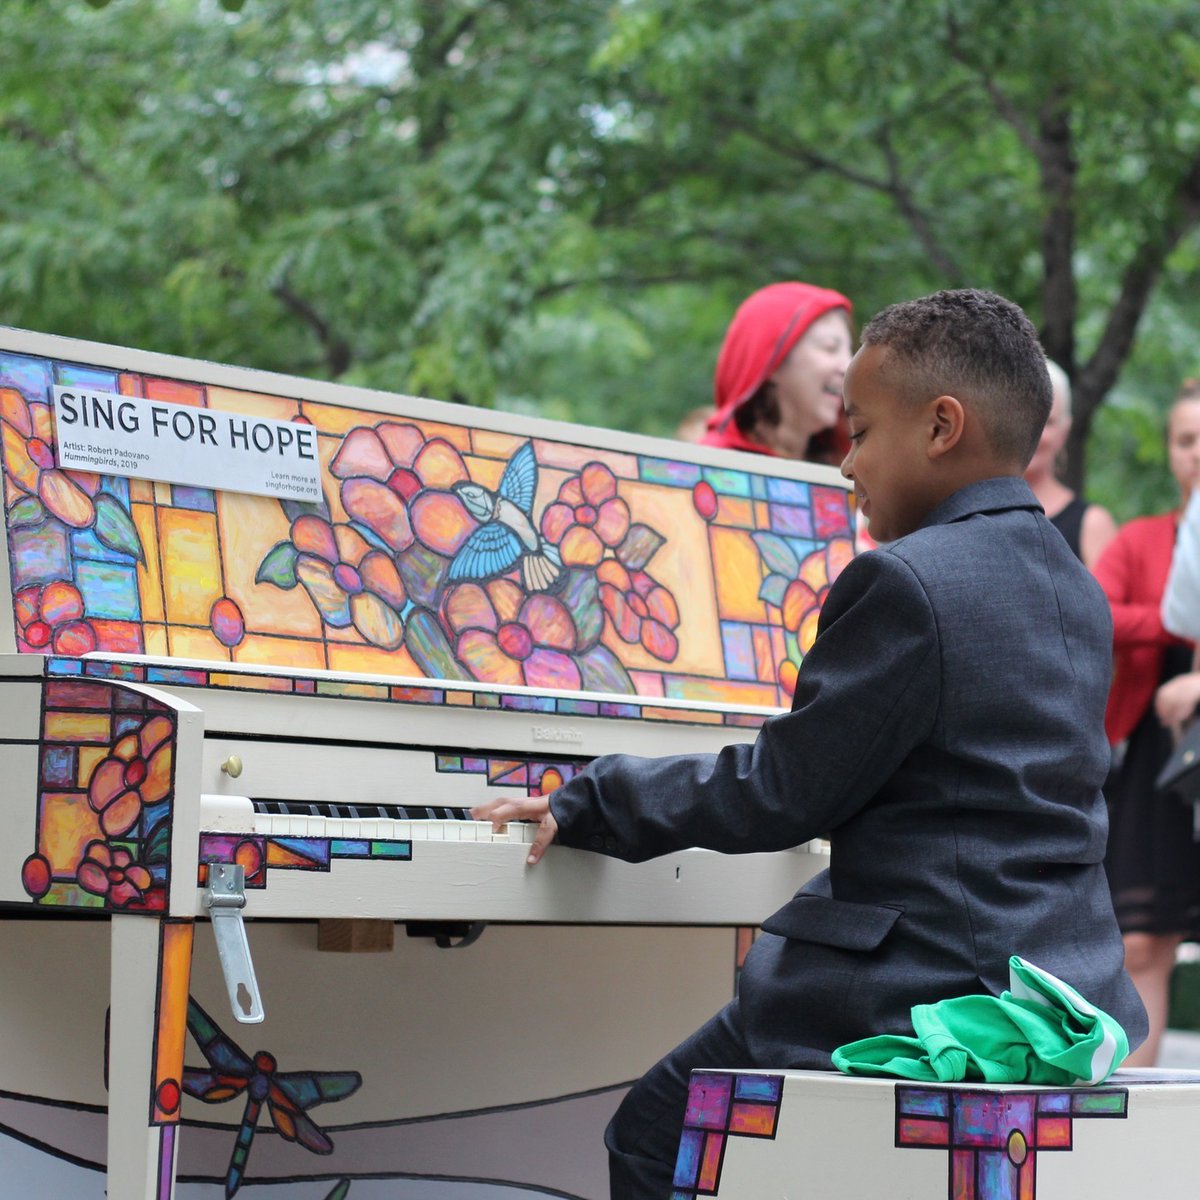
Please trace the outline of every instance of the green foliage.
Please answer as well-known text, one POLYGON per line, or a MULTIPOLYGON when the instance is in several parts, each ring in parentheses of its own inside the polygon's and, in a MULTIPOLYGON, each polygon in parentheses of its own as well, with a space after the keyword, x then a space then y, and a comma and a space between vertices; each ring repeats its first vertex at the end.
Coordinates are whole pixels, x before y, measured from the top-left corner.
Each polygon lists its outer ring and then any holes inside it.
POLYGON ((890 302, 945 286, 990 286, 1018 300, 1042 326, 1048 350, 1076 377, 1076 428, 1090 439, 1090 491, 1125 516, 1170 491, 1156 449, 1161 416, 1180 377, 1200 370, 1192 349, 1200 243, 1200 44, 1190 0, 677 0, 397 0, 11 0, 0 58, 0 303, 10 324, 663 434, 709 398, 717 344, 734 305, 753 288, 780 278, 807 278, 850 294, 861 321, 890 302))
POLYGON ((545 284, 543 259, 569 233, 556 194, 592 135, 579 109, 589 90, 570 66, 586 59, 587 5, 547 13, 543 4, 423 3, 384 7, 355 0, 255 0, 236 15, 190 0, 118 0, 99 14, 69 0, 19 5, 7 26, 0 83, 0 299, 10 322, 54 331, 368 384, 489 401, 506 362, 510 329, 545 284), (538 58, 563 65, 531 90, 528 71, 538 58))

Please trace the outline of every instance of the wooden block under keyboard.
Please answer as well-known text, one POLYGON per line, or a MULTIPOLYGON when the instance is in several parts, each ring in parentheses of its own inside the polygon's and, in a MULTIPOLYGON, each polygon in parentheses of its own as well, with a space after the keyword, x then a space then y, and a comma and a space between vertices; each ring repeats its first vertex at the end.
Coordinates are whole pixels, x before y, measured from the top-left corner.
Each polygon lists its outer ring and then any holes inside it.
POLYGON ((318 950, 332 952, 369 953, 390 952, 394 946, 394 922, 381 919, 322 918, 318 920, 318 950))

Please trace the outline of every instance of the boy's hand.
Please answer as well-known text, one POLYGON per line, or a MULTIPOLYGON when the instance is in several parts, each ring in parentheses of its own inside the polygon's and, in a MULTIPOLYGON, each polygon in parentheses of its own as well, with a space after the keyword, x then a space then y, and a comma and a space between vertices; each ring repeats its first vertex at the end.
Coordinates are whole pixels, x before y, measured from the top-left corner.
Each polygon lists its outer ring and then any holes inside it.
POLYGON ((474 820, 489 820, 495 830, 508 822, 516 820, 537 821, 539 826, 534 842, 530 846, 526 861, 530 865, 535 865, 543 856, 546 849, 556 837, 558 825, 549 808, 548 796, 532 796, 513 799, 506 798, 486 802, 469 810, 474 820))

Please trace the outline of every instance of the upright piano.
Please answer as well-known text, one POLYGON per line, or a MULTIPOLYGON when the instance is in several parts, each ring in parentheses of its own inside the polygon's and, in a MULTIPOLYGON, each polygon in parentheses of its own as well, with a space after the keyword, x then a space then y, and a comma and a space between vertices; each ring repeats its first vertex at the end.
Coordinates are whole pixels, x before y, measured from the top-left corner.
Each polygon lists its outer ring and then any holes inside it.
POLYGON ((105 1159, 109 1200, 168 1200, 192 1180, 224 1178, 227 1196, 266 1181, 310 1181, 305 1195, 352 1195, 357 1176, 448 1184, 448 1196, 594 1195, 603 1112, 625 1084, 732 994, 738 944, 827 860, 818 843, 773 855, 726 856, 696 849, 637 865, 556 847, 535 871, 523 866, 530 829, 473 822, 468 808, 505 788, 545 794, 598 754, 706 752, 745 738, 788 703, 827 588, 852 553, 850 495, 834 470, 8 329, 0 330, 0 424, 6 543, 0 559, 0 946, 30 969, 0 983, 0 1130, 62 1162, 97 1167, 94 1127, 107 1108, 105 1159), (358 935, 402 932, 390 954, 336 953, 358 935))

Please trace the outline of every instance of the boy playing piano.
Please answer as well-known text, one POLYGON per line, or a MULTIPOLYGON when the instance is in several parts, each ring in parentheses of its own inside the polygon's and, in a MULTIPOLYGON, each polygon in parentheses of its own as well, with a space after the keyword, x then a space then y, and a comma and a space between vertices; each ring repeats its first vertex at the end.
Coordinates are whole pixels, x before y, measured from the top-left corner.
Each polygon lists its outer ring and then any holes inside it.
POLYGON ((1100 789, 1110 760, 1102 720, 1110 677, 1111 625, 1104 595, 1043 514, 1022 476, 1049 412, 1052 392, 1036 331, 1018 307, 992 293, 960 289, 892 306, 868 324, 844 382, 852 446, 842 466, 880 548, 855 558, 831 588, 789 712, 765 722, 755 743, 731 745, 718 754, 649 759, 606 755, 548 798, 501 800, 474 810, 479 819, 540 821, 528 862, 535 864, 552 841, 637 861, 693 845, 732 853, 783 849, 823 835, 831 841, 831 866, 773 915, 746 957, 738 998, 634 1085, 607 1129, 613 1197, 668 1197, 691 1068, 828 1068, 835 1047, 872 1034, 911 1033, 910 1009, 959 995, 1004 991, 1013 953, 1051 972, 1120 1021, 1134 1046, 1145 1036, 1145 1013, 1127 976, 1103 867, 1107 820, 1100 789))

